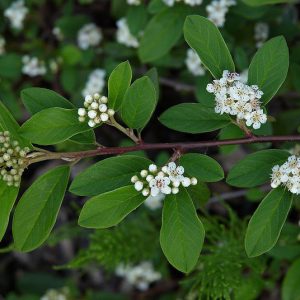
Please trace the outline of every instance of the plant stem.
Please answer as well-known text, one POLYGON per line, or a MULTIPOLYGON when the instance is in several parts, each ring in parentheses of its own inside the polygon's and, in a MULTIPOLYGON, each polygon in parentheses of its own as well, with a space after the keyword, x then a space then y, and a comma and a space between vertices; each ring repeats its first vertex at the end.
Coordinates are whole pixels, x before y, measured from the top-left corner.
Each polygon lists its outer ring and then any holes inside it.
POLYGON ((291 142, 300 141, 300 135, 291 135, 289 136, 251 136, 239 139, 231 139, 216 141, 183 142, 173 143, 145 143, 137 144, 133 146, 121 147, 100 147, 94 150, 90 150, 75 152, 54 153, 54 152, 49 153, 45 153, 44 155, 32 158, 28 160, 28 165, 33 163, 42 161, 47 160, 59 159, 71 162, 75 161, 79 159, 103 155, 117 155, 130 152, 136 151, 140 151, 170 149, 180 149, 181 153, 189 150, 205 148, 210 147, 216 147, 228 145, 249 144, 253 143, 276 142, 284 142, 289 141, 291 142))

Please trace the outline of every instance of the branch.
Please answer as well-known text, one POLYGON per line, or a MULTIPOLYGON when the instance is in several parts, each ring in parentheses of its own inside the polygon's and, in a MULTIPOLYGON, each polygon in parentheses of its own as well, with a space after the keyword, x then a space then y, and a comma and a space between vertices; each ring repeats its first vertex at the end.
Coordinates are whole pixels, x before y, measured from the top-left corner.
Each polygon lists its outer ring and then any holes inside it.
POLYGON ((224 146, 228 145, 249 144, 255 143, 276 142, 284 142, 289 141, 291 142, 300 141, 300 135, 292 135, 290 136, 260 136, 262 137, 252 136, 248 137, 239 139, 231 139, 216 141, 185 142, 169 143, 141 143, 133 146, 123 147, 100 147, 94 150, 91 150, 75 152, 55 153, 56 152, 44 153, 40 152, 38 156, 29 158, 28 165, 37 162, 54 159, 59 159, 71 162, 84 158, 85 158, 103 155, 117 155, 130 152, 139 151, 171 149, 175 149, 179 151, 183 152, 194 149, 199 149, 203 148, 224 146))

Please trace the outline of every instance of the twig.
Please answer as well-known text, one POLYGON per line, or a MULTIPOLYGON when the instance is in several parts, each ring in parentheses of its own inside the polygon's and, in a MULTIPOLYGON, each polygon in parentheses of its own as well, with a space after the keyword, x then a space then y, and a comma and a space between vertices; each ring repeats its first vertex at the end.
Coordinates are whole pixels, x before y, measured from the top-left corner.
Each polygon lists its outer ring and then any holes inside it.
POLYGON ((46 160, 59 159, 67 161, 74 161, 78 159, 91 157, 103 155, 117 155, 130 152, 139 151, 155 150, 170 149, 180 149, 180 151, 184 151, 212 147, 216 147, 228 145, 247 144, 257 143, 274 142, 284 142, 289 141, 291 142, 300 141, 300 135, 292 135, 288 136, 259 136, 261 137, 254 136, 238 139, 231 139, 216 141, 185 142, 169 143, 143 143, 137 144, 133 146, 121 147, 101 147, 94 150, 90 150, 75 152, 63 152, 61 153, 57 152, 45 153, 42 155, 28 160, 28 165, 33 163, 42 161, 46 160))
POLYGON ((196 91, 196 88, 192 85, 187 84, 178 82, 167 78, 160 78, 159 81, 161 84, 166 86, 174 88, 177 91, 194 92, 196 91))

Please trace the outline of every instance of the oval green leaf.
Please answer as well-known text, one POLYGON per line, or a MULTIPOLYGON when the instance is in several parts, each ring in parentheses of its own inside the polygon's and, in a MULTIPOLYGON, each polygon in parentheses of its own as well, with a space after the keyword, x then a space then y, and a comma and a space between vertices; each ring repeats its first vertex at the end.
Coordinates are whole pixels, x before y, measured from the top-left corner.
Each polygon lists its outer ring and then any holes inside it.
POLYGON ((82 196, 93 196, 130 184, 131 177, 139 172, 143 169, 148 169, 148 167, 151 163, 151 161, 145 158, 137 156, 129 155, 123 156, 118 156, 105 159, 93 165, 75 177, 70 187, 70 191, 74 194, 82 196))
POLYGON ((160 243, 164 254, 172 266, 182 272, 187 273, 191 271, 195 266, 198 260, 204 240, 205 231, 203 226, 196 213, 192 200, 187 192, 183 187, 177 195, 169 195, 165 198, 164 203, 162 221, 162 225, 160 233, 160 243))
POLYGON ((224 127, 230 123, 230 118, 226 115, 222 115, 216 114, 213 108, 205 107, 200 104, 194 103, 183 103, 170 108, 161 115, 159 119, 162 124, 169 128, 177 131, 196 134, 197 133, 201 133, 213 131, 224 127))
POLYGON ((79 219, 79 225, 83 227, 90 228, 96 228, 98 229, 111 227, 116 225, 124 219, 128 214, 134 210, 143 203, 146 199, 141 193, 135 190, 133 185, 122 187, 117 189, 94 197, 87 201, 82 209, 79 219))
POLYGON ((184 168, 186 173, 191 176, 196 177, 199 181, 208 182, 216 182, 222 180, 224 177, 224 172, 222 168, 219 163, 212 158, 206 155, 193 153, 183 155, 180 159, 180 163, 184 168))
POLYGON ((184 24, 184 35, 185 39, 189 46, 195 50, 199 56, 202 62, 215 78, 221 78, 224 70, 234 71, 235 69, 234 63, 230 53, 224 40, 219 30, 214 23, 210 21, 205 17, 193 15, 194 16, 188 16, 184 24))
POLYGON ((285 80, 288 71, 289 65, 289 52, 287 44, 285 39, 282 35, 271 39, 262 46, 257 52, 253 58, 249 67, 248 79, 248 83, 250 84, 258 85, 260 89, 265 93, 260 100, 265 104, 267 104, 277 92, 285 80))
POLYGON ((13 236, 16 249, 25 252, 33 250, 40 246, 48 237, 54 225, 64 196, 69 178, 70 168, 67 166, 61 166, 53 169, 44 174, 35 181, 22 196, 16 208, 13 220, 13 236))
POLYGON ((68 109, 53 107, 55 108, 49 108, 41 111, 32 116, 32 117, 23 124, 19 131, 20 134, 28 139, 33 143, 41 145, 49 145, 56 144, 62 142, 79 133, 90 130, 90 127, 88 127, 87 123, 82 123, 78 121, 78 115, 76 109, 68 109))
POLYGON ((259 151, 249 155, 237 163, 230 171, 226 179, 227 183, 233 186, 240 187, 244 187, 248 188, 263 184, 269 180, 272 172, 272 167, 277 164, 281 165, 286 161, 290 154, 286 151, 273 149, 259 151))
POLYGON ((128 89, 125 95, 122 106, 121 111, 123 121, 131 128, 136 129, 140 129, 144 128, 150 119, 155 109, 156 103, 156 93, 155 88, 150 78, 146 76, 144 76, 133 83, 128 89))
POLYGON ((130 85, 132 77, 132 72, 130 64, 127 60, 117 66, 113 71, 110 76, 108 82, 108 93, 109 103, 110 107, 116 110, 117 110, 121 107, 122 103, 124 97, 126 92, 130 85))
POLYGON ((248 225, 245 238, 245 246, 246 252, 249 257, 253 257, 258 256, 272 249, 276 243, 291 207, 293 198, 292 194, 287 190, 283 188, 278 188, 272 190, 262 201, 251 218, 248 225))

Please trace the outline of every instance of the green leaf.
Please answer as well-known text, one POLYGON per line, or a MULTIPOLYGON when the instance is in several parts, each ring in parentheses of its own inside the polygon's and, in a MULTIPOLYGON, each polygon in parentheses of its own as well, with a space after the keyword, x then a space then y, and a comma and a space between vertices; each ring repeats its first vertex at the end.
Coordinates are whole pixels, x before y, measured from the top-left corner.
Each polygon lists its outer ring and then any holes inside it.
POLYGON ((201 133, 213 131, 224 127, 230 123, 230 118, 226 115, 222 115, 216 114, 213 108, 205 107, 200 104, 194 103, 183 103, 170 108, 161 115, 159 119, 162 124, 171 129, 182 132, 193 133, 201 133))
POLYGON ((138 79, 130 86, 125 95, 122 106, 121 111, 122 118, 125 123, 131 128, 136 129, 140 129, 144 128, 150 119, 155 109, 156 103, 156 93, 155 88, 151 80, 146 76, 141 77, 143 78, 138 79))
POLYGON ((260 6, 270 4, 268 5, 272 4, 287 3, 292 3, 295 1, 293 0, 244 0, 242 1, 248 5, 253 6, 260 6))
POLYGON ((1 180, 0 181, 0 232, 0 241, 1 241, 5 233, 9 220, 10 214, 18 194, 19 189, 15 187, 9 187, 6 183, 1 180))
POLYGON ((90 130, 90 126, 89 128, 86 122, 82 123, 78 121, 78 115, 76 109, 70 109, 58 108, 49 108, 41 111, 37 113, 24 123, 20 129, 19 134, 29 139, 33 143, 41 145, 50 145, 59 143, 66 140, 75 135, 82 132, 90 130))
POLYGON ((70 168, 67 166, 61 166, 53 169, 44 174, 35 181, 22 196, 16 208, 13 220, 13 234, 15 246, 18 250, 26 252, 34 249, 40 246, 48 237, 54 225, 64 196, 69 178, 70 168))
POLYGON ((117 225, 120 222, 131 212, 134 210, 144 202, 146 198, 139 192, 135 190, 133 185, 122 187, 117 189, 94 197, 87 201, 82 209, 79 219, 79 225, 83 227, 100 229, 101 228, 106 228, 117 225))
POLYGON ((55 92, 51 90, 43 88, 31 87, 33 88, 26 88, 21 91, 21 97, 24 104, 28 112, 33 115, 45 109, 55 107, 59 107, 63 108, 70 109, 74 108, 73 104, 63 97, 55 92))
POLYGON ((230 171, 226 180, 228 184, 238 187, 246 187, 248 188, 263 184, 269 180, 272 172, 272 167, 277 164, 281 165, 286 161, 290 154, 286 151, 273 149, 259 151, 249 155, 237 163, 230 171))
POLYGON ((130 85, 132 77, 132 72, 130 64, 127 60, 117 66, 113 71, 110 76, 108 82, 108 93, 109 103, 110 107, 116 110, 117 110, 121 107, 124 96, 126 92, 130 85))
POLYGON ((156 94, 156 98, 158 102, 160 91, 159 86, 159 82, 158 73, 156 68, 152 68, 146 72, 145 75, 146 76, 150 78, 155 88, 156 94))
POLYGON ((12 80, 18 79, 21 76, 22 64, 21 56, 17 54, 13 53, 9 53, 0 56, 0 77, 6 78, 12 80))
POLYGON ((235 67, 231 55, 223 38, 215 24, 204 17, 195 15, 193 16, 188 16, 184 24, 184 36, 186 41, 192 49, 193 49, 197 52, 202 62, 215 78, 221 78, 224 70, 234 71, 235 67))
POLYGON ((190 12, 190 8, 179 5, 170 9, 166 9, 161 12, 157 14, 151 19, 146 28, 140 43, 140 46, 138 51, 140 59, 144 62, 151 62, 155 60, 160 58, 169 52, 171 48, 175 45, 180 38, 182 34, 182 29, 186 15, 190 12))
POLYGON ((145 158, 137 156, 129 155, 124 156, 118 156, 105 159, 93 165, 75 177, 70 187, 70 191, 74 194, 82 196, 92 196, 116 189, 116 188, 130 184, 131 177, 139 172, 144 169, 147 169, 151 162, 151 161, 145 158))
POLYGON ((134 35, 137 36, 144 28, 147 23, 148 15, 146 6, 143 4, 141 4, 137 6, 130 6, 128 10, 126 18, 130 32, 134 35))
POLYGON ((199 181, 208 182, 216 182, 222 180, 224 177, 224 173, 222 168, 217 161, 206 155, 193 153, 183 155, 180 159, 180 163, 184 168, 186 173, 191 176, 196 177, 199 181))
POLYGON ((196 213, 195 208, 189 195, 183 187, 177 195, 169 195, 165 198, 164 203, 162 221, 162 225, 160 235, 160 243, 164 254, 172 266, 182 272, 188 273, 194 268, 198 260, 202 247, 205 233, 204 228, 196 213))
POLYGON ((272 190, 262 201, 249 221, 245 239, 245 248, 248 256, 253 257, 258 256, 272 249, 276 243, 291 207, 293 198, 292 194, 287 190, 283 188, 278 188, 272 190))
POLYGON ((294 262, 293 263, 289 269, 284 279, 282 287, 282 300, 300 300, 300 286, 299 282, 300 274, 300 259, 299 259, 294 262))
POLYGON ((289 51, 284 36, 280 36, 271 39, 262 46, 257 52, 253 58, 250 65, 249 69, 248 80, 248 84, 253 85, 251 84, 257 85, 264 93, 261 100, 265 104, 267 104, 277 92, 278 90, 285 80, 288 71, 289 65, 289 51))

